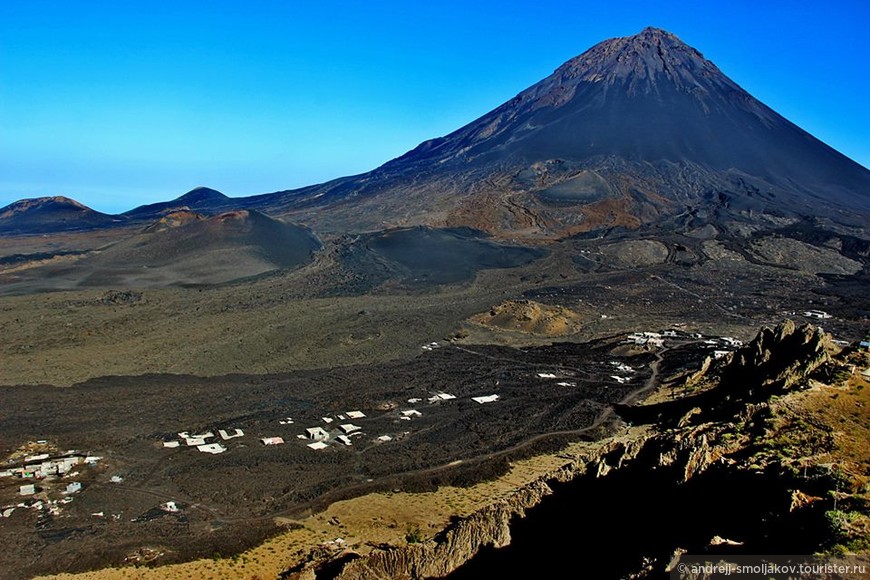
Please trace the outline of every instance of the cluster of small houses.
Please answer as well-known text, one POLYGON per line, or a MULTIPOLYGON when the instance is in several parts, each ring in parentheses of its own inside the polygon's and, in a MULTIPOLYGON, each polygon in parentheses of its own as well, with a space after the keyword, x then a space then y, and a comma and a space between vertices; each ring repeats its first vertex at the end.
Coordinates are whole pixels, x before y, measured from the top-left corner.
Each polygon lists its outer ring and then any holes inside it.
MULTIPOLYGON (((297 435, 297 439, 311 441, 306 445, 313 450, 320 450, 328 447, 328 442, 335 440, 347 446, 353 446, 353 438, 365 435, 361 426, 355 424, 350 421, 365 419, 366 414, 356 409, 332 416, 325 416, 321 418, 326 427, 320 426, 306 428, 303 433, 297 435)), ((196 447, 197 450, 204 453, 217 454, 225 452, 227 448, 219 442, 207 442, 215 437, 213 432, 209 431, 205 433, 192 435, 188 432, 178 432, 179 440, 163 441, 163 448, 196 447)), ((419 417, 424 414, 414 407, 399 411, 398 420, 410 421, 415 417, 419 417)), ((427 399, 430 404, 456 399, 456 395, 440 391, 427 399)), ((244 436, 243 430, 237 428, 230 431, 219 429, 218 434, 224 441, 244 436)), ((280 436, 260 437, 260 442, 266 446, 284 445, 285 439, 280 436)), ((480 404, 492 403, 500 399, 498 394, 471 397, 472 400, 480 404)), ((393 436, 385 434, 377 437, 374 441, 378 443, 385 443, 393 440, 393 436)), ((277 422, 281 425, 294 425, 293 417, 284 417, 277 422)), ((424 398, 412 398, 407 401, 411 406, 423 402, 424 398)))
MULTIPOLYGON (((183 445, 189 447, 196 447, 198 451, 210 454, 219 454, 224 452, 228 449, 219 442, 215 442, 209 443, 207 440, 215 437, 214 433, 210 431, 205 433, 192 435, 188 431, 178 432, 180 440, 164 441, 163 448, 177 448, 183 445)), ((240 429, 233 429, 232 432, 222 429, 218 431, 220 438, 225 441, 244 436, 244 432, 240 429)))
MULTIPOLYGON (((635 369, 625 364, 618 361, 611 361, 610 363, 621 375, 614 374, 609 377, 620 384, 625 384, 631 380, 631 375, 635 373, 635 369)), ((550 379, 565 378, 558 373, 554 372, 539 372, 535 375, 540 379, 550 379)), ((568 387, 577 387, 577 382, 563 380, 555 383, 557 386, 568 387)))
MULTIPOLYGON (((30 498, 40 492, 35 481, 66 477, 74 477, 80 473, 76 470, 83 465, 94 465, 103 458, 84 454, 71 450, 60 456, 53 457, 48 453, 26 456, 20 465, 0 471, 0 477, 16 477, 20 479, 30 481, 19 486, 19 495, 30 498)), ((27 508, 41 510, 45 509, 50 513, 56 515, 60 513, 60 506, 74 501, 71 495, 79 492, 82 488, 82 483, 74 481, 68 483, 62 493, 65 497, 59 500, 43 500, 4 506, 0 510, 0 517, 9 518, 16 508, 27 508)))
MULTIPOLYGON (((666 330, 662 332, 642 332, 629 334, 626 339, 627 343, 650 348, 660 348, 664 346, 664 340, 667 338, 679 338, 680 336, 676 330, 666 330)), ((743 342, 737 339, 725 336, 723 337, 711 338, 703 341, 704 345, 715 346, 722 346, 731 349, 738 348, 743 346, 743 342)), ((730 350, 718 349, 714 351, 714 358, 718 359, 723 357, 731 352, 730 350)), ((701 339, 704 337, 699 333, 692 333, 684 336, 693 339, 701 339)), ((811 312, 819 314, 822 317, 830 318, 830 315, 820 311, 809 311, 805 314, 809 315, 811 312)))

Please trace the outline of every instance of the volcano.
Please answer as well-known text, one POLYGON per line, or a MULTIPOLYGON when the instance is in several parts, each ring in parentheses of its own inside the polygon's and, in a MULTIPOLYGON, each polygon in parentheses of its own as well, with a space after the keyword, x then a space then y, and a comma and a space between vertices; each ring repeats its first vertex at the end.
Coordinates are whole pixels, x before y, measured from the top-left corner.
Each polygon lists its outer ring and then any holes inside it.
POLYGON ((147 288, 174 286, 187 287, 221 284, 280 270, 292 270, 311 262, 315 254, 322 246, 318 238, 305 228, 274 219, 255 211, 243 210, 223 213, 209 217, 185 210, 168 214, 134 235, 69 260, 47 260, 0 280, 5 292, 60 290, 112 286, 147 288))
POLYGON ((41 233, 47 231, 68 231, 92 229, 125 222, 121 216, 114 216, 96 211, 72 199, 62 196, 23 199, 0 209, 0 234, 20 234, 41 233))
POLYGON ((849 222, 856 212, 870 213, 870 172, 790 122, 746 92, 697 51, 669 32, 649 27, 637 35, 604 41, 559 67, 554 73, 479 119, 444 137, 430 140, 372 172, 305 189, 262 196, 255 203, 272 211, 309 214, 326 229, 378 228, 378 224, 471 226, 494 234, 559 236, 613 226, 635 227, 677 216, 696 226, 712 219, 735 220, 761 215, 773 217, 823 216, 849 222))
POLYGON ((213 214, 219 213, 223 210, 232 209, 232 199, 217 190, 205 187, 198 187, 173 200, 145 205, 133 209, 123 214, 128 218, 136 220, 154 220, 165 214, 180 210, 189 210, 213 214))

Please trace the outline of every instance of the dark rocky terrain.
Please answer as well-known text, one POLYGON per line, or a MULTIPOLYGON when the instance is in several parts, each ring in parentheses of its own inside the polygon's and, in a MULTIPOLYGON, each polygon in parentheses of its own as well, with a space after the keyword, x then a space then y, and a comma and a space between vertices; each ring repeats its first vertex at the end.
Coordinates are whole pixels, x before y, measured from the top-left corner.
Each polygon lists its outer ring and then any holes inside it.
MULTIPOLYGON (((607 407, 644 388, 655 355, 642 351, 613 354, 622 337, 585 344, 566 344, 524 349, 443 345, 410 361, 274 375, 233 375, 206 379, 180 375, 109 376, 70 387, 7 387, 0 390, 0 449, 6 457, 29 442, 45 439, 58 450, 77 449, 104 458, 94 469, 80 468, 80 476, 41 481, 42 497, 60 500, 67 481, 83 481, 85 488, 53 518, 37 509, 19 509, 0 526, 2 544, 16 548, 5 553, 3 579, 120 563, 138 546, 147 545, 176 554, 161 563, 234 551, 254 545, 263 538, 246 530, 275 530, 271 519, 278 515, 301 516, 345 497, 394 488, 421 491, 454 482, 473 482, 505 470, 508 459, 561 446, 569 437, 601 438, 614 428, 607 407), (326 450, 314 451, 296 437, 316 425, 337 432, 337 425, 348 421, 361 427, 348 447, 334 440, 326 450), (198 452, 195 447, 163 448, 163 441, 177 441, 179 432, 211 433, 229 449, 218 456, 198 452), (614 360, 636 367, 626 385, 613 379, 614 360), (157 510, 151 517, 141 517, 170 499, 187 507, 177 516, 157 510), (218 430, 244 429, 245 436, 225 442, 217 436, 218 430), (259 438, 283 436, 285 445, 263 446, 259 438), (499 400, 481 405, 470 398, 498 394, 499 400), (339 419, 350 410, 361 410, 366 417, 339 419), (434 401, 428 399, 441 392, 456 398, 434 401), (116 522, 92 513, 121 514, 116 522), (112 484, 111 476, 123 476, 123 482, 112 484), (409 408, 421 413, 402 418, 409 408)), ((18 483, 5 477, 0 480, 0 505, 15 505, 18 483)))

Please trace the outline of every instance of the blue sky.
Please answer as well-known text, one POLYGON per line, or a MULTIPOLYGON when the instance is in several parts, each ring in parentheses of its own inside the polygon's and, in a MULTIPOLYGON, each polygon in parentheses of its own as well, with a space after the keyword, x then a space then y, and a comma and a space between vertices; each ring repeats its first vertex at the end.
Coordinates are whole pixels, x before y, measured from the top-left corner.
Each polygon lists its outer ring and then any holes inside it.
POLYGON ((870 39, 870 1, 842 1, 612 2, 554 1, 368 1, 125 2, 12 0, 0 2, 0 207, 23 197, 66 195, 104 212, 121 212, 141 204, 174 198, 201 184, 235 197, 303 186, 372 169, 429 138, 447 134, 506 101, 568 60, 605 38, 635 34, 648 25, 665 28, 698 49, 747 90, 792 121, 865 166, 870 166, 870 39))

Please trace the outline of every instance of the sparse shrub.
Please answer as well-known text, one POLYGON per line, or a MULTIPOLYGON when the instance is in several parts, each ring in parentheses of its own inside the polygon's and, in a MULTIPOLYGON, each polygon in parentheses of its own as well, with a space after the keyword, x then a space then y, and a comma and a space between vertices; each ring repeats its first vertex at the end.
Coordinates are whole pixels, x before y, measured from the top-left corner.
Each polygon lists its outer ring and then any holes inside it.
POLYGON ((413 527, 409 527, 405 538, 408 544, 412 544, 421 543, 424 539, 423 534, 418 525, 413 527))

